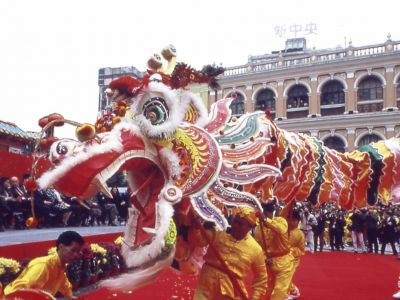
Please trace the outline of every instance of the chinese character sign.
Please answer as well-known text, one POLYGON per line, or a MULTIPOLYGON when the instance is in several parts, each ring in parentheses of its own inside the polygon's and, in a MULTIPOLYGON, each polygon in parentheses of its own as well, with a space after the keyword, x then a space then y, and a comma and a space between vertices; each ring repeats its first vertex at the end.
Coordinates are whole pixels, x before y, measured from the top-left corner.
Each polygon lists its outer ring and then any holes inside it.
MULTIPOLYGON (((299 35, 306 35, 317 34, 317 24, 312 22, 303 25, 301 24, 292 24, 288 26, 289 30, 289 33, 293 35, 295 38, 299 35)), ((286 38, 286 25, 279 25, 274 27, 275 36, 281 38, 286 38)))

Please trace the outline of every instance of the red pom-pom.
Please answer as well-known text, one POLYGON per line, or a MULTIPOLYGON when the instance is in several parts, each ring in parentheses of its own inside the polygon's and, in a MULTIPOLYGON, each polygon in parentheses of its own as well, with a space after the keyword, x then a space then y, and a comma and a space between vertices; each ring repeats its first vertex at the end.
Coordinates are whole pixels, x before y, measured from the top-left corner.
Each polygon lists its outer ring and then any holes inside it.
POLYGON ((41 128, 45 127, 49 122, 47 115, 46 117, 44 117, 40 119, 39 118, 38 124, 41 128))
POLYGON ((126 107, 127 106, 127 102, 124 100, 120 100, 119 102, 118 100, 117 106, 120 107, 126 107))
POLYGON ((92 139, 95 135, 96 131, 94 126, 90 124, 83 124, 83 125, 77 128, 76 131, 76 135, 79 141, 83 142, 92 139))
POLYGON ((117 113, 119 116, 124 117, 126 113, 126 108, 124 107, 119 107, 118 111, 117 112, 117 113))
POLYGON ((117 90, 120 96, 121 95, 127 95, 125 96, 130 97, 134 96, 133 90, 136 89, 141 86, 141 82, 135 78, 130 76, 124 76, 114 80, 109 84, 109 88, 113 90, 117 90))
POLYGON ((37 219, 33 217, 30 217, 26 219, 25 224, 28 228, 33 228, 37 227, 38 223, 38 220, 37 219))
POLYGON ((63 126, 64 124, 65 123, 60 120, 63 120, 64 118, 62 115, 57 113, 53 113, 52 115, 51 113, 48 117, 49 122, 59 120, 61 121, 59 122, 57 122, 53 125, 58 126, 63 126))
POLYGON ((38 186, 36 182, 33 178, 30 178, 26 180, 24 184, 27 191, 32 192, 36 190, 37 190, 38 186))
POLYGON ((41 139, 39 142, 39 144, 40 148, 44 150, 48 148, 48 146, 47 139, 41 139))

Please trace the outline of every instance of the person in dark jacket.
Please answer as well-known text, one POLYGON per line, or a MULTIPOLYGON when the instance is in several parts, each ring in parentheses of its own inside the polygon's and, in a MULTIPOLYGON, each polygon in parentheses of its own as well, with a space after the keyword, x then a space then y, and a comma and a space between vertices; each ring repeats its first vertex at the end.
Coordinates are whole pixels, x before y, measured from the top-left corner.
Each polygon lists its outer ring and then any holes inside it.
POLYGON ((4 177, 0 178, 0 230, 1 232, 5 230, 5 227, 7 227, 10 225, 12 216, 12 210, 9 204, 12 199, 12 196, 10 191, 9 190, 10 186, 10 182, 8 177, 4 177))
POLYGON ((97 201, 101 208, 102 212, 102 220, 103 224, 108 218, 108 225, 117 226, 118 226, 117 220, 118 218, 118 211, 113 199, 108 197, 103 193, 102 192, 98 192, 96 196, 97 201))
POLYGON ((126 223, 128 214, 128 205, 129 203, 126 198, 127 198, 125 195, 120 193, 117 187, 112 187, 111 192, 115 204, 116 204, 118 211, 120 219, 120 222, 126 223))
POLYGON ((371 253, 373 252, 378 253, 378 236, 379 216, 375 210, 371 208, 367 212, 365 221, 366 225, 367 236, 368 242, 368 252, 371 253))
POLYGON ((359 209, 355 208, 353 211, 352 215, 350 217, 352 223, 350 227, 353 242, 354 252, 357 254, 360 248, 363 253, 366 253, 366 247, 365 247, 363 234, 364 232, 364 224, 365 220, 363 215, 362 214, 359 209))
POLYGON ((324 234, 326 222, 326 217, 322 208, 319 212, 315 213, 315 214, 317 221, 317 225, 313 227, 314 237, 314 250, 316 253, 318 246, 318 241, 319 243, 319 249, 322 253, 323 249, 324 243, 324 234))
POLYGON ((338 210, 336 214, 336 220, 335 239, 335 248, 338 250, 344 250, 344 242, 343 244, 344 231, 346 224, 345 213, 347 213, 343 210, 338 210))
POLYGON ((14 204, 18 210, 21 210, 23 214, 24 219, 26 219, 31 216, 31 197, 27 192, 24 186, 20 184, 18 177, 14 176, 10 178, 11 187, 11 191, 15 200, 16 200, 14 204))
POLYGON ((396 231, 397 223, 398 223, 396 218, 391 210, 385 210, 383 215, 382 222, 382 239, 381 254, 384 254, 385 252, 386 245, 389 243, 391 245, 393 254, 396 255, 398 254, 395 244, 396 240, 396 231))
MULTIPOLYGON (((333 211, 328 215, 329 226, 328 224, 328 229, 329 239, 331 251, 334 251, 335 249, 335 238, 337 227, 336 220, 336 213, 337 212, 333 211)), ((338 248, 337 250, 339 250, 338 248)))

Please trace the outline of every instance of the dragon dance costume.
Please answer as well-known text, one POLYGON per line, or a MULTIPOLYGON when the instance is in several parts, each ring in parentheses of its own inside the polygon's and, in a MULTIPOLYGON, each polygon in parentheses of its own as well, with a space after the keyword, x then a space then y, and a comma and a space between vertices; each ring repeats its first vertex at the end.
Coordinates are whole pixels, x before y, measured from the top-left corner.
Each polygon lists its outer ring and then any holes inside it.
POLYGON ((274 217, 271 219, 264 220, 262 226, 259 221, 255 230, 255 238, 260 245, 264 248, 264 252, 267 260, 267 265, 268 281, 266 299, 277 300, 284 300, 290 285, 293 273, 293 261, 294 259, 292 255, 288 235, 288 228, 287 221, 281 217, 274 217))

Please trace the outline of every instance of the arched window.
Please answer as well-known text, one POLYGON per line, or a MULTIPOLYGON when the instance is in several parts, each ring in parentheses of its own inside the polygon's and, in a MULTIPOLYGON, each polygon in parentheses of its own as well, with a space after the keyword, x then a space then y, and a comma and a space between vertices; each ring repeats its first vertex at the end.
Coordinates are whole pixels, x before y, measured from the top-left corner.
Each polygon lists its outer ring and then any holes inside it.
POLYGON ((295 85, 289 90, 287 100, 287 118, 300 118, 307 117, 308 113, 309 99, 308 95, 308 91, 306 87, 298 84, 299 85, 295 85))
POLYGON ((359 83, 358 88, 358 111, 361 113, 370 112, 381 111, 383 107, 383 93, 382 82, 375 76, 372 75, 365 78, 359 83))
MULTIPOLYGON (((230 106, 231 112, 232 110, 232 115, 241 115, 245 113, 245 109, 244 96, 240 92, 236 92, 236 96, 235 100, 233 100, 230 106)), ((233 93, 234 93, 233 91, 230 95, 233 93)))
POLYGON ((345 100, 344 89, 342 83, 336 80, 331 80, 323 86, 321 94, 321 105, 323 105, 344 104, 345 100))
POLYGON ((270 89, 263 89, 257 93, 256 99, 255 110, 263 110, 268 109, 272 111, 275 111, 275 96, 274 92, 270 89))
POLYGON ((325 146, 331 149, 333 149, 339 152, 345 153, 345 144, 343 141, 343 140, 336 136, 330 136, 323 141, 325 146))
POLYGON ((372 75, 365 78, 359 83, 358 90, 358 101, 380 100, 383 99, 383 93, 382 82, 376 77, 372 75))
POLYGON ((344 104, 345 100, 344 88, 341 82, 335 80, 331 80, 325 84, 322 88, 321 95, 321 116, 343 114, 345 110, 344 104))
POLYGON ((375 134, 368 134, 364 136, 358 141, 358 143, 357 147, 359 147, 370 144, 371 143, 376 142, 383 139, 381 137, 375 134))

